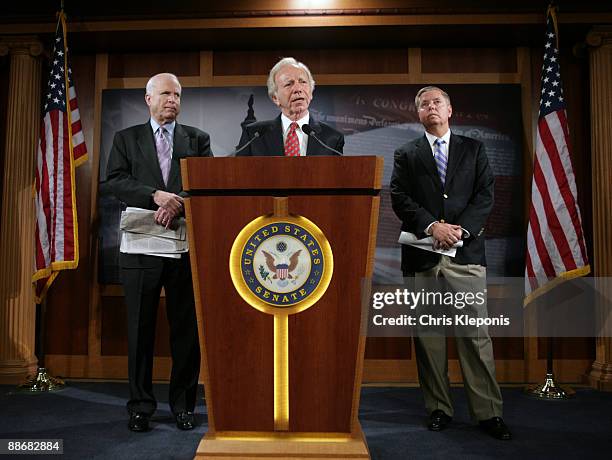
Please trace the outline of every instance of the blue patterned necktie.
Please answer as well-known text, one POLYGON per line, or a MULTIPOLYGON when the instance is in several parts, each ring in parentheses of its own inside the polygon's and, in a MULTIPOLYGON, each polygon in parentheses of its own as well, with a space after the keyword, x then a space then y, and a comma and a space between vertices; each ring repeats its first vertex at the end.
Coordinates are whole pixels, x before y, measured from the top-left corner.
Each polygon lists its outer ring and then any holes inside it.
POLYGON ((448 160, 447 155, 443 152, 442 144, 446 143, 443 139, 436 139, 434 142, 434 157, 442 185, 446 185, 445 184, 446 173, 448 160))
POLYGON ((165 128, 161 127, 157 131, 155 137, 156 147, 158 159, 164 182, 167 186, 169 172, 171 165, 171 147, 168 140, 167 136, 167 132, 165 128))

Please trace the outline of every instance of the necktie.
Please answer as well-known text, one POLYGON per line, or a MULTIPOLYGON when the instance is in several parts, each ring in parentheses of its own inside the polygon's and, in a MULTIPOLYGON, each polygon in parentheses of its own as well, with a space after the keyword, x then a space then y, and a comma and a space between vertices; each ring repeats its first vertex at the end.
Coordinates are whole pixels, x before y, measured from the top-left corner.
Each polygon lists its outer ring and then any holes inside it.
POLYGON ((442 185, 445 185, 446 172, 447 168, 447 164, 448 160, 446 155, 443 150, 442 145, 446 143, 443 139, 436 139, 434 142, 434 158, 442 185))
POLYGON ((300 152, 300 148, 299 141, 296 131, 299 125, 295 122, 292 122, 285 142, 285 156, 299 156, 300 152))
POLYGON ((167 135, 166 137, 167 132, 165 128, 161 127, 156 132, 155 139, 158 159, 164 182, 167 186, 168 177, 171 165, 171 147, 168 140, 167 135))

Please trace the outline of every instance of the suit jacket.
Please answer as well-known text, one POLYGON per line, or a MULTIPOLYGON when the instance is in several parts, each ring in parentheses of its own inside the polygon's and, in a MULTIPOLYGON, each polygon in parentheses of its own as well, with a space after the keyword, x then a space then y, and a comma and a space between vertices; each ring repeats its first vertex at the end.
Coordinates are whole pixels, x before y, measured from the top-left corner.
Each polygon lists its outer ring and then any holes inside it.
MULTIPOLYGON (((180 159, 192 156, 212 156, 210 145, 210 139, 208 134, 196 128, 176 123, 173 138, 173 151, 171 167, 169 173, 167 186, 164 183, 157 155, 153 130, 149 122, 142 125, 137 125, 118 132, 115 135, 108 162, 108 177, 107 184, 118 199, 130 206, 155 210, 158 206, 153 202, 152 195, 156 189, 186 196, 182 189, 182 183, 180 173, 180 159)), ((137 268, 153 266, 161 260, 156 257, 120 253, 120 266, 137 268)))
MULTIPOLYGON (((442 186, 430 146, 425 136, 412 141, 395 150, 394 167, 391 180, 391 198, 394 211, 402 222, 402 230, 413 233, 421 238, 427 236, 424 231, 433 221, 444 221, 451 224, 459 225, 470 233, 470 237, 464 239, 463 247, 458 249, 454 262, 460 264, 475 264, 486 265, 484 239, 484 225, 493 205, 494 177, 488 163, 484 145, 476 140, 451 133, 446 178, 446 184, 442 186)), ((439 262, 441 255, 402 244, 402 272, 409 273, 424 271, 433 267, 439 262)))
MULTIPOLYGON (((247 125, 243 130, 238 149, 252 139, 255 133, 259 132, 261 137, 255 140, 247 147, 242 151, 237 154, 237 156, 284 156, 284 148, 281 117, 280 115, 272 120, 257 122, 247 125)), ((340 152, 343 152, 344 140, 343 134, 326 124, 318 122, 311 115, 309 124, 318 138, 324 143, 340 152)), ((306 156, 320 155, 334 155, 334 153, 321 145, 314 139, 308 139, 306 156)))

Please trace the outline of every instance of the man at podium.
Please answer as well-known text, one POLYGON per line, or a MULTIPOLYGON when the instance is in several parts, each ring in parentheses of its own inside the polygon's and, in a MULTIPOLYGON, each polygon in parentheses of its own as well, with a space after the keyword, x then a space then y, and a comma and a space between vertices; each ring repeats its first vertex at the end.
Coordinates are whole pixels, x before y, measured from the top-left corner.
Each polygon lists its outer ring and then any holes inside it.
POLYGON ((287 156, 342 155, 344 143, 344 135, 327 124, 315 120, 309 113, 308 109, 315 86, 315 82, 307 66, 291 57, 286 57, 277 62, 270 71, 267 83, 269 97, 281 109, 281 114, 275 119, 252 123, 244 128, 237 150, 236 156, 287 156))

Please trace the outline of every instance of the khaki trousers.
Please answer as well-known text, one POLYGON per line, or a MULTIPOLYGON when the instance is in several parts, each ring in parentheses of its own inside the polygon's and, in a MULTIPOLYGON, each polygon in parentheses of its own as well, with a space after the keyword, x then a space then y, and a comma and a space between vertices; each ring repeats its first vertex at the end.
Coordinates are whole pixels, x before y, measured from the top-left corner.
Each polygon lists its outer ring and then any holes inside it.
MULTIPOLYGON (((481 326, 468 337, 456 330, 455 337, 464 385, 472 418, 479 421, 502 416, 502 399, 500 389, 495 378, 495 366, 491 339, 486 326, 481 326)), ((426 408, 429 414, 438 408, 451 417, 454 412, 450 392, 448 373, 447 346, 446 335, 442 333, 415 337, 415 349, 420 383, 424 396, 426 408)), ((444 277, 446 284, 454 292, 483 292, 486 287, 486 268, 479 265, 457 265, 448 256, 442 256, 439 264, 428 271, 415 273, 415 282, 418 286, 419 278, 426 277, 444 277)), ((480 317, 487 317, 486 300, 483 305, 472 305, 464 307, 463 311, 467 313, 466 309, 471 309, 470 314, 480 317)))

